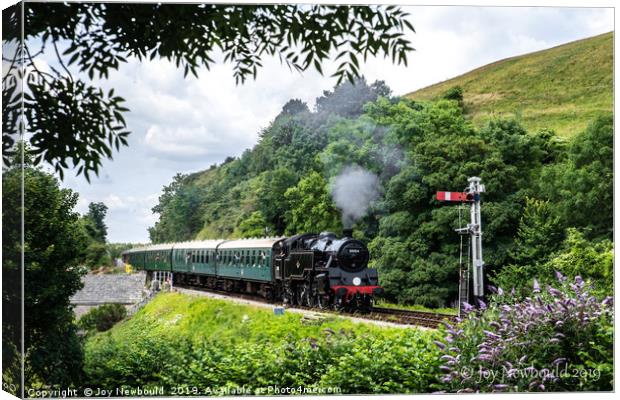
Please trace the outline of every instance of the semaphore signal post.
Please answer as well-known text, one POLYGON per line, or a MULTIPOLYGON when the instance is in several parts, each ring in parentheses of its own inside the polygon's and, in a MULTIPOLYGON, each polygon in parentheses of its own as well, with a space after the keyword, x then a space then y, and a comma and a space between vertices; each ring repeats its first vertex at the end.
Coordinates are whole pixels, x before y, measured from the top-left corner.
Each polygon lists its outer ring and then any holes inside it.
MULTIPOLYGON (((466 202, 470 203, 470 221, 465 228, 459 227, 456 231, 462 235, 469 235, 470 241, 470 253, 469 262, 472 267, 473 289, 473 294, 475 298, 482 298, 484 294, 484 264, 482 252, 482 235, 481 212, 481 193, 485 193, 485 188, 479 177, 472 177, 468 179, 469 185, 463 192, 437 192, 437 200, 442 201, 448 201, 465 203, 466 202)), ((464 274, 462 270, 460 275, 459 300, 459 314, 462 307, 462 303, 469 300, 469 274, 467 269, 464 274)))

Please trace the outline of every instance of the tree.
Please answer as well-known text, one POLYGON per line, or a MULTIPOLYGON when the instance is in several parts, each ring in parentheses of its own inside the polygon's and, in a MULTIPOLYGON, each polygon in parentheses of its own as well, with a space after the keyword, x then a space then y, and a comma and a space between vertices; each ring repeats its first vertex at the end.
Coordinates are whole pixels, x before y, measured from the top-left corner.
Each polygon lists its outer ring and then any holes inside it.
POLYGON ((88 222, 86 226, 90 237, 95 241, 101 243, 105 244, 107 235, 107 227, 104 221, 108 208, 105 204, 101 202, 95 203, 91 202, 88 207, 88 212, 85 216, 85 218, 88 222))
MULTIPOLYGON (((3 82, 3 99, 13 99, 19 96, 20 58, 25 60, 23 67, 29 69, 24 98, 24 106, 35 164, 44 161, 52 165, 61 177, 69 162, 88 180, 92 173, 98 174, 103 157, 111 158, 113 149, 127 144, 128 132, 123 114, 128 111, 122 98, 111 90, 107 93, 91 84, 94 77, 102 79, 132 56, 139 60, 161 58, 172 61, 187 74, 197 75, 200 67, 208 69, 213 63, 213 54, 222 51, 225 62, 233 63, 233 74, 238 84, 256 76, 265 56, 276 56, 293 70, 304 71, 312 67, 322 73, 322 64, 338 50, 339 65, 333 74, 339 82, 359 76, 359 59, 378 55, 391 56, 395 63, 406 64, 408 51, 413 50, 405 36, 407 30, 413 30, 405 12, 393 6, 267 5, 69 3, 22 3, 3 12, 4 25, 15 27, 6 31, 5 41, 18 43, 3 82), (55 53, 58 63, 50 73, 39 71, 34 61, 36 56, 47 51, 55 53), (25 46, 20 40, 22 6, 24 14, 25 46), (71 65, 82 75, 74 76, 70 70, 71 65), (59 42, 68 42, 67 48, 58 48, 59 42), (90 83, 81 76, 87 74, 90 83)), ((2 115, 14 130, 3 131, 3 157, 8 162, 18 130, 20 106, 9 100, 2 115)))
POLYGON ((289 211, 287 214, 287 234, 294 234, 308 232, 315 232, 328 231, 337 232, 341 230, 341 226, 339 214, 334 206, 327 189, 327 183, 323 177, 317 172, 313 172, 301 179, 297 185, 288 189, 284 195, 289 205, 289 211))
POLYGON ((262 215, 269 224, 273 226, 276 234, 283 234, 286 227, 286 221, 285 217, 289 206, 285 197, 286 191, 297 183, 298 178, 296 174, 288 169, 284 168, 279 168, 274 170, 265 172, 265 177, 264 184, 259 187, 257 193, 257 206, 262 215))
POLYGON ((289 116, 305 112, 309 112, 309 109, 306 103, 299 99, 291 99, 284 105, 280 114, 281 115, 287 115, 289 116))
POLYGON ((193 238, 202 225, 202 215, 200 211, 205 195, 205 189, 195 184, 190 176, 181 174, 177 174, 170 185, 164 187, 158 203, 151 211, 160 214, 160 220, 156 223, 154 227, 149 228, 149 234, 150 238, 153 243, 158 243, 170 241, 180 241, 189 240, 193 238))
POLYGON ((543 265, 551 258, 562 242, 564 231, 559 219, 553 209, 553 205, 550 202, 527 197, 524 210, 519 225, 513 248, 508 252, 512 263, 503 267, 492 280, 494 285, 507 289, 515 289, 522 295, 531 291, 534 278, 540 281, 552 281, 554 277, 552 272, 543 265))
POLYGON ((265 219, 260 211, 255 211, 248 217, 239 222, 238 227, 238 234, 243 238, 248 238, 263 237, 268 236, 269 225, 265 219))
POLYGON ((602 238, 613 239, 613 116, 609 114, 598 118, 589 125, 586 130, 573 138, 569 144, 566 161, 549 166, 542 171, 539 181, 540 195, 556 204, 556 209, 565 227, 575 227, 585 231, 586 235, 591 239, 602 238))
POLYGON ((515 240, 515 244, 514 248, 510 253, 513 262, 519 264, 534 264, 547 261, 550 256, 558 247, 562 241, 563 235, 562 227, 558 218, 553 211, 553 205, 548 201, 539 200, 534 198, 527 198, 515 240))
POLYGON ((322 96, 316 99, 316 108, 318 113, 333 113, 347 117, 353 117, 361 115, 363 111, 363 107, 366 103, 375 101, 379 97, 388 97, 392 90, 386 85, 384 81, 376 81, 369 86, 363 76, 353 80, 344 82, 336 85, 333 91, 324 91, 322 96))
MULTIPOLYGON (((81 374, 82 356, 80 344, 73 321, 73 314, 70 304, 70 298, 81 286, 82 271, 77 265, 87 239, 79 225, 79 215, 74 209, 79 195, 68 189, 61 189, 57 180, 51 175, 26 164, 23 171, 24 208, 21 207, 22 171, 20 163, 14 162, 12 167, 3 172, 3 271, 21 271, 20 255, 22 248, 20 244, 21 228, 19 224, 11 223, 24 217, 24 338, 26 375, 25 380, 26 388, 40 386, 46 384, 56 388, 78 383, 81 374)), ((4 308, 9 312, 20 308, 11 308, 20 302, 21 294, 8 287, 3 287, 4 308)), ((5 325, 7 335, 19 334, 15 327, 5 325)), ((10 323, 14 318, 3 319, 3 324, 10 323)))
POLYGON ((613 265, 614 265, 613 242, 609 238, 594 242, 587 239, 583 233, 574 228, 567 229, 567 237, 562 246, 562 248, 548 263, 545 270, 552 271, 557 271, 571 278, 579 276, 585 279, 590 279, 594 281, 594 287, 597 293, 602 297, 609 296, 613 296, 613 280, 614 276, 613 265))

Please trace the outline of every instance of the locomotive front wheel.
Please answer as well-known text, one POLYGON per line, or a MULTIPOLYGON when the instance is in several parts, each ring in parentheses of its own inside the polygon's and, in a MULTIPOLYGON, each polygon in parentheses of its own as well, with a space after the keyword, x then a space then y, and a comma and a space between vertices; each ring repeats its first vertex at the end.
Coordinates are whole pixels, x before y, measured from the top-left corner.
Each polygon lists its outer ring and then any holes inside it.
POLYGON ((301 286, 297 286, 295 292, 295 304, 298 305, 306 305, 305 302, 305 296, 306 298, 304 287, 302 284, 301 286))
POLYGON ((283 302, 288 305, 293 305, 294 297, 295 297, 293 292, 290 287, 285 287, 282 294, 283 302))
POLYGON ((329 307, 330 303, 329 295, 324 295, 318 294, 317 297, 317 308, 321 309, 325 309, 329 307))

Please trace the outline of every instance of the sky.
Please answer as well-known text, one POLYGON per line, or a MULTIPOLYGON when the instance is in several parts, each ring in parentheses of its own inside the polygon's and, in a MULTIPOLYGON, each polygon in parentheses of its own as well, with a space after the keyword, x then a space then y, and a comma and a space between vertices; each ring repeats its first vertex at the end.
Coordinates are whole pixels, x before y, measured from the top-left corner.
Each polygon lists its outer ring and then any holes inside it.
MULTIPOLYGON (((115 92, 125 98, 130 112, 125 116, 131 133, 128 146, 115 153, 113 160, 105 160, 99 177, 92 178, 90 184, 81 176, 65 175, 62 185, 79 192, 78 212, 85 213, 90 202, 104 202, 109 208, 106 220, 109 242, 149 242, 147 229, 159 218, 151 212, 164 186, 169 184, 175 174, 204 170, 214 163, 220 163, 228 156, 238 156, 256 144, 261 129, 266 127, 289 99, 300 98, 313 108, 316 97, 335 86, 335 79, 328 76, 336 69, 333 62, 324 63, 325 77, 312 70, 302 73, 291 71, 276 59, 266 58, 256 80, 235 86, 231 65, 219 62, 209 70, 199 70, 199 78, 187 77, 170 62, 158 60, 140 62, 131 59, 110 75, 109 79, 98 83, 104 88, 115 88, 115 92)), ((539 50, 613 30, 613 10, 609 8, 493 7, 417 6, 403 8, 411 14, 410 19, 417 32, 408 35, 416 51, 410 54, 408 67, 394 65, 387 58, 369 59, 361 68, 368 81, 384 80, 397 96, 464 73, 475 68, 504 58, 539 50)))

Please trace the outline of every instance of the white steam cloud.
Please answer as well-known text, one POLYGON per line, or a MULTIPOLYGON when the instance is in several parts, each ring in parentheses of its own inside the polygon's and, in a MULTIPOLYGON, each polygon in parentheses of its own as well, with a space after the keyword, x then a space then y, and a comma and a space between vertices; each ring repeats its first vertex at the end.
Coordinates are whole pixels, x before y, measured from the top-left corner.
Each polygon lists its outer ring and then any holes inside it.
POLYGON ((330 192, 337 206, 342 212, 342 222, 345 228, 351 228, 354 222, 365 215, 371 203, 377 200, 380 195, 380 188, 378 176, 358 166, 346 166, 334 180, 330 187, 330 192))

